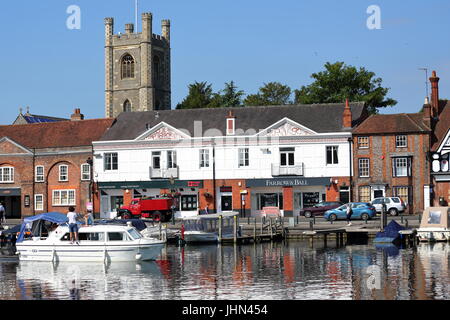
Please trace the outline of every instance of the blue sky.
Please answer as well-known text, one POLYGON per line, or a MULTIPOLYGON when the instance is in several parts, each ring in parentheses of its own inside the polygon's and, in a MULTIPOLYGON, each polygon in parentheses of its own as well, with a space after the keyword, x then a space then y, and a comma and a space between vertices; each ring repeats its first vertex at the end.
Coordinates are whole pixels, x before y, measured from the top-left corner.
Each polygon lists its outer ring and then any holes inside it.
MULTIPOLYGON (((172 108, 187 95, 187 85, 195 81, 209 81, 215 90, 223 89, 224 83, 232 80, 248 94, 255 93, 264 82, 279 81, 294 89, 311 83, 310 75, 323 69, 324 62, 343 61, 347 64, 364 67, 383 78, 383 85, 391 89, 389 96, 399 101, 398 105, 382 113, 415 112, 420 109, 425 97, 425 74, 417 68, 424 67, 438 71, 442 98, 450 98, 450 43, 448 39, 450 2, 446 0, 412 1, 319 0, 227 0, 140 0, 140 13, 150 11, 154 17, 154 32, 160 34, 161 19, 172 19, 172 108), (381 7, 381 30, 370 30, 366 27, 367 9, 371 4, 381 7)), ((80 108, 87 118, 99 118, 104 116, 104 17, 115 17, 115 30, 123 32, 125 23, 134 22, 134 0, 16 0, 3 3, 0 12, 2 39, 0 82, 2 115, 0 124, 9 124, 16 118, 20 106, 30 106, 32 113, 65 117, 70 116, 74 108, 80 108), (70 30, 66 28, 67 8, 70 4, 81 7, 81 30, 70 30)))

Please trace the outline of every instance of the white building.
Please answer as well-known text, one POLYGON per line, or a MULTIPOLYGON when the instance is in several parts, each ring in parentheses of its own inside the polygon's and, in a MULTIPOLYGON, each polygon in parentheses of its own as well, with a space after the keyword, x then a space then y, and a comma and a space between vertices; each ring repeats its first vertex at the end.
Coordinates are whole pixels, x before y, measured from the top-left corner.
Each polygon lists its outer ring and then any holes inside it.
POLYGON ((246 214, 256 214, 265 206, 278 206, 286 216, 298 215, 299 209, 323 201, 349 200, 352 169, 351 164, 351 129, 365 118, 365 110, 363 102, 349 105, 336 104, 180 110, 122 113, 101 140, 94 143, 94 159, 95 181, 98 185, 102 214, 106 216, 119 204, 129 202, 132 198, 172 193, 179 199, 178 216, 193 215, 208 206, 208 212, 220 212, 245 210, 246 214))

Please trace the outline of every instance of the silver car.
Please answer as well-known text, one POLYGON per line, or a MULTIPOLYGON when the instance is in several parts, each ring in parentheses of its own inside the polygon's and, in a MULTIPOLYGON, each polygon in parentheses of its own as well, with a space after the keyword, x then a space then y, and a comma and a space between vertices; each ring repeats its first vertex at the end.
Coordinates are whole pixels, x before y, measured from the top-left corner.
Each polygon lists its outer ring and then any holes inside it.
POLYGON ((377 212, 377 213, 381 213, 383 204, 386 204, 386 209, 388 213, 392 216, 396 216, 400 213, 403 213, 406 209, 406 205, 404 201, 399 197, 381 197, 383 198, 378 198, 374 199, 371 203, 375 208, 377 212))

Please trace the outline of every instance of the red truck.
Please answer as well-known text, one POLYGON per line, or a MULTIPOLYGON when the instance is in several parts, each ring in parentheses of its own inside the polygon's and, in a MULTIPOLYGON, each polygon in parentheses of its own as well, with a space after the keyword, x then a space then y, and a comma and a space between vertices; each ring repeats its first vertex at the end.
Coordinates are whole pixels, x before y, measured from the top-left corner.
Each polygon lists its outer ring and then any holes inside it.
POLYGON ((133 199, 130 205, 125 205, 120 208, 118 212, 118 215, 125 219, 141 218, 150 218, 156 221, 168 222, 172 218, 174 205, 174 199, 169 197, 162 197, 160 198, 150 197, 148 198, 141 198, 133 199))

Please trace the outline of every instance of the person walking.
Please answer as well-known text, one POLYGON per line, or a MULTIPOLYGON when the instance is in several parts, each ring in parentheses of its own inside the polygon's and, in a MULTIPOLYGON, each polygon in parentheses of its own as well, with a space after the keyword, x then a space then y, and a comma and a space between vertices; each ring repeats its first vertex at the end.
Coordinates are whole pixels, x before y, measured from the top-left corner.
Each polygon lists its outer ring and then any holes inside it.
POLYGON ((0 225, 5 222, 6 222, 5 214, 6 215, 4 204, 2 201, 0 204, 0 225))
POLYGON ((348 204, 347 205, 346 213, 347 223, 348 223, 347 226, 351 226, 352 225, 351 221, 351 217, 353 213, 352 208, 350 203, 348 204))
POLYGON ((67 215, 67 216, 69 220, 69 226, 70 238, 71 244, 73 244, 75 239, 76 244, 79 245, 78 239, 78 225, 77 223, 80 218, 79 217, 78 213, 75 212, 75 208, 71 206, 67 215))

